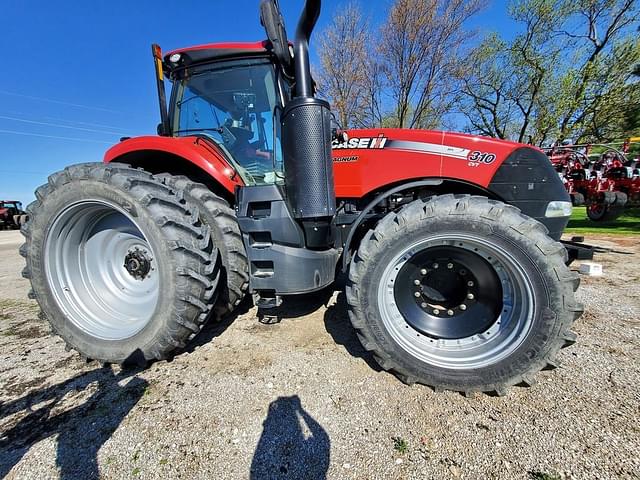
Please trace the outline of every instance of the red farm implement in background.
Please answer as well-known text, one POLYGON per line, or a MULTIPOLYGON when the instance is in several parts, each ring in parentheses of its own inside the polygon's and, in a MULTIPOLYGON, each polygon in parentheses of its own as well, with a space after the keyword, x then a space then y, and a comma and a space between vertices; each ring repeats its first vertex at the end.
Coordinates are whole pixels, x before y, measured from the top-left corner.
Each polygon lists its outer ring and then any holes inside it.
POLYGON ((621 215, 626 207, 640 207, 640 160, 628 158, 630 144, 640 141, 640 138, 630 138, 618 149, 614 148, 614 144, 604 144, 564 145, 547 148, 547 155, 562 179, 574 206, 586 205, 588 217, 594 221, 611 221, 621 215), (602 152, 594 154, 590 152, 596 147, 602 152))

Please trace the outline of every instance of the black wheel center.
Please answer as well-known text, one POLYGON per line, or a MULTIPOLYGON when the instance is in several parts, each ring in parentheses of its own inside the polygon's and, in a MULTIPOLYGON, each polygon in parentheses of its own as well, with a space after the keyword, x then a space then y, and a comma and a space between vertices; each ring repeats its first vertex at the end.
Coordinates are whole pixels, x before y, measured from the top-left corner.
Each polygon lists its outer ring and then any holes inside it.
POLYGON ((394 297, 399 310, 408 325, 422 334, 436 338, 452 339, 465 338, 484 331, 496 321, 502 309, 502 284, 493 266, 481 256, 473 251, 455 246, 438 246, 428 248, 415 254, 399 270, 394 283, 394 297))
POLYGON ((456 270, 450 269, 438 269, 428 275, 421 282, 421 288, 423 296, 428 304, 435 306, 441 305, 443 307, 448 308, 460 305, 464 302, 468 290, 465 279, 456 270))
POLYGON ((152 259, 148 256, 147 252, 136 247, 127 253, 124 262, 124 266, 128 273, 135 278, 141 280, 145 278, 151 270, 151 263, 152 259))

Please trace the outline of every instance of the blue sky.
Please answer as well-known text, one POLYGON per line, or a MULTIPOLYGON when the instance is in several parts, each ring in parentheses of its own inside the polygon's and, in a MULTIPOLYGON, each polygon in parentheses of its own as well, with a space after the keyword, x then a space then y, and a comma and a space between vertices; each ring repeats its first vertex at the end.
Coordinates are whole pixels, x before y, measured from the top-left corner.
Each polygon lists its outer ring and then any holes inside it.
MULTIPOLYGON (((26 203, 33 199, 33 189, 46 181, 47 175, 70 164, 91 161, 101 161, 104 151, 121 137, 154 133, 158 120, 158 110, 149 44, 157 41, 165 50, 202 43, 221 41, 250 41, 263 39, 264 34, 259 23, 258 0, 219 0, 170 2, 139 0, 118 0, 82 2, 67 0, 16 0, 3 2, 0 24, 0 53, 2 60, 0 83, 0 199, 17 199, 26 203)), ((509 36, 515 27, 506 16, 505 2, 493 1, 469 26, 484 31, 496 30, 509 36)), ((298 0, 280 0, 289 33, 292 37, 302 2, 298 0)), ((368 0, 362 4, 374 23, 383 21, 392 0, 368 0)), ((332 11, 344 4, 343 0, 325 0, 319 24, 320 29, 330 21, 332 11)))

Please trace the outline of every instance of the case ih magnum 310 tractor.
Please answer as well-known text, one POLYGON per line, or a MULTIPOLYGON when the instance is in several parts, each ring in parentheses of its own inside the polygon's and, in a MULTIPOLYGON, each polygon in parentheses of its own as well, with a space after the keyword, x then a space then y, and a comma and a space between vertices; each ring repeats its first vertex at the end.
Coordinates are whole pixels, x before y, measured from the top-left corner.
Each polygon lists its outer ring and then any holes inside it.
POLYGON ((284 296, 308 294, 329 286, 340 272, 347 272, 346 293, 349 317, 364 348, 404 382, 428 384, 438 390, 505 392, 508 386, 532 383, 537 372, 553 365, 559 349, 575 341, 570 326, 583 310, 573 297, 579 280, 566 266, 567 251, 559 239, 571 211, 570 198, 544 152, 524 145, 456 133, 394 129, 350 130, 347 136, 332 130, 329 103, 315 97, 309 64, 308 42, 320 11, 320 0, 306 0, 292 45, 287 39, 277 0, 261 1, 261 18, 269 40, 259 43, 222 43, 183 48, 164 55, 154 46, 162 120, 157 135, 124 139, 106 153, 103 164, 77 164, 52 175, 27 210, 32 217, 23 229, 27 242, 21 249, 27 263, 24 275, 31 280, 32 292, 58 335, 85 357, 107 363, 138 363, 167 358, 199 332, 207 319, 229 313, 248 292, 260 308, 276 307, 284 296), (163 72, 174 85, 166 108, 163 72))

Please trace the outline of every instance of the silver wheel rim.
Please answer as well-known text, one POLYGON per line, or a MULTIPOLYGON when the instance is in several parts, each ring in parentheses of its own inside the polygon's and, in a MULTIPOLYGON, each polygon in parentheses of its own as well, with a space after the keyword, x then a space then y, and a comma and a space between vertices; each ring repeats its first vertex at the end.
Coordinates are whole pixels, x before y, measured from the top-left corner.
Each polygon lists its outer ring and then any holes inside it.
POLYGON ((414 357, 425 363, 439 367, 453 369, 469 369, 485 367, 498 362, 513 353, 522 343, 530 331, 533 321, 534 308, 533 289, 531 280, 524 269, 503 249, 495 245, 488 246, 482 239, 469 235, 458 234, 454 235, 437 235, 413 244, 392 259, 384 270, 378 290, 378 306, 382 321, 388 333, 401 348, 414 357), (394 292, 396 279, 401 268, 416 254, 430 248, 444 246, 464 249, 480 256, 492 266, 501 282, 502 290, 502 308, 492 324, 482 331, 467 337, 451 339, 437 338, 419 332, 407 322, 397 306, 394 292))
POLYGON ((123 210, 110 202, 92 199, 78 202, 68 206, 56 216, 45 240, 45 273, 55 300, 70 322, 90 336, 105 340, 121 340, 131 337, 143 329, 153 317, 159 298, 159 273, 155 255, 148 241, 135 221, 123 210))

